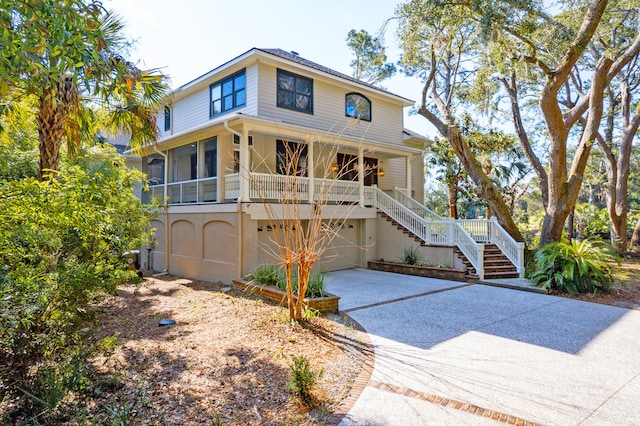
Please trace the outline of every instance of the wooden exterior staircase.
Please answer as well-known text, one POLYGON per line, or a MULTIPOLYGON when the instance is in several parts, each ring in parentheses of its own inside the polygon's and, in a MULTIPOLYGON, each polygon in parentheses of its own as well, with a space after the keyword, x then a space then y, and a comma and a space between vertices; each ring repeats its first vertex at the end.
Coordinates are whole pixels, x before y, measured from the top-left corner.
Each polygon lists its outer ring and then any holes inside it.
MULTIPOLYGON (((516 267, 495 244, 484 244, 484 250, 483 254, 484 258, 484 280, 508 278, 518 278, 519 274, 516 267)), ((475 269, 471 263, 458 247, 453 246, 454 253, 462 262, 465 265, 467 273, 467 280, 473 282, 479 279, 475 269)), ((429 246, 423 240, 386 214, 379 211, 378 214, 406 235, 412 238, 423 247, 429 246)))
MULTIPOLYGON (((518 278, 519 274, 515 266, 501 251, 495 244, 485 244, 484 249, 484 280, 511 278, 518 278)), ((478 279, 475 269, 461 251, 456 247, 454 247, 454 252, 465 265, 467 270, 469 280, 474 281, 478 279)))

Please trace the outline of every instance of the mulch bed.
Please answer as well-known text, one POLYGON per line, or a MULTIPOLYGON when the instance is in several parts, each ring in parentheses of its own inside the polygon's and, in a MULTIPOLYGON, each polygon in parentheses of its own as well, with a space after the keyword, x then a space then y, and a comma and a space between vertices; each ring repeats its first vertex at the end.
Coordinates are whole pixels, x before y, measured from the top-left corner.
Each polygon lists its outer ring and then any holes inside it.
POLYGON ((334 316, 313 318, 303 325, 292 325, 285 307, 277 306, 220 285, 166 276, 145 279, 142 285, 119 288, 118 295, 103 301, 99 315, 98 339, 117 336, 117 344, 107 347, 106 352, 92 360, 93 374, 99 384, 87 404, 88 418, 93 418, 107 407, 119 413, 126 409, 129 424, 197 425, 204 424, 250 424, 273 425, 321 424, 335 420, 331 413, 346 412, 341 403, 347 396, 372 348, 365 343, 367 338, 344 318, 334 316), (313 392, 313 402, 309 406, 297 401, 287 388, 292 357, 305 354, 313 369, 323 373, 313 392), (175 326, 158 327, 158 321, 169 318, 175 320, 175 326))

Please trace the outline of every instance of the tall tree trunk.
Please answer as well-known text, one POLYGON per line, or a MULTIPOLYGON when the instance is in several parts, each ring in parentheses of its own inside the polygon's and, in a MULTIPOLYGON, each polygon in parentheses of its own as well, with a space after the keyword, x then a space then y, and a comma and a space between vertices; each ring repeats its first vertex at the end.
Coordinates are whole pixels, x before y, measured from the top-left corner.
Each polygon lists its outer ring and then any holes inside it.
POLYGON ((467 173, 477 186, 479 192, 493 211, 497 220, 502 226, 516 241, 523 242, 524 239, 514 220, 508 207, 502 195, 484 172, 481 165, 477 160, 471 151, 463 136, 455 125, 450 125, 446 136, 451 146, 463 165, 467 173))
POLYGON ((596 138, 602 117, 604 92, 605 88, 608 83, 608 72, 614 62, 610 59, 602 57, 597 62, 589 97, 589 114, 569 171, 567 169, 567 142, 569 131, 558 103, 557 94, 559 87, 553 83, 556 75, 548 76, 546 85, 542 92, 540 100, 540 106, 546 121, 550 139, 549 155, 548 202, 541 232, 540 245, 560 241, 566 219, 575 206, 583 180, 583 176, 591 148, 596 138))
POLYGON ((39 161, 39 166, 38 179, 41 180, 50 178, 50 171, 55 171, 59 169, 60 155, 60 151, 65 133, 65 126, 71 110, 78 107, 79 103, 79 94, 78 89, 71 78, 67 76, 62 76, 60 83, 53 87, 45 90, 39 99, 38 122, 39 152, 40 156, 39 161))
POLYGON ((65 118, 60 103, 54 107, 53 102, 53 95, 49 92, 45 92, 40 99, 38 115, 39 158, 39 166, 38 179, 42 180, 49 176, 49 171, 54 171, 59 168, 60 154, 60 150, 64 133, 65 118))
POLYGON ((630 171, 630 163, 633 139, 640 126, 640 109, 636 109, 635 113, 631 117, 631 99, 629 86, 626 76, 620 80, 620 100, 622 120, 622 133, 620 138, 618 159, 613 153, 611 147, 613 143, 613 132, 607 132, 606 139, 598 135, 598 142, 605 155, 608 186, 606 194, 607 209, 610 221, 610 241, 619 254, 627 251, 627 241, 628 187, 628 182, 630 171))
POLYGON ((450 218, 454 219, 458 219, 457 202, 457 196, 456 187, 457 187, 456 183, 452 181, 448 185, 448 194, 449 214, 450 218))
POLYGON ((640 246, 640 219, 639 219, 634 228, 634 229, 630 243, 630 245, 631 249, 635 248, 639 246, 640 246))

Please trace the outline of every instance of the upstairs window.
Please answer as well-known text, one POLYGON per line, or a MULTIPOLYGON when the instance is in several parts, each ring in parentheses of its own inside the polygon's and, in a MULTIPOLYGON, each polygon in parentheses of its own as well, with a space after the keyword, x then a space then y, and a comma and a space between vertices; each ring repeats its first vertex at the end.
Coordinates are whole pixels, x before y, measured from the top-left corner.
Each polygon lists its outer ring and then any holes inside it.
POLYGON ((210 117, 244 106, 246 103, 246 75, 244 69, 220 81, 215 83, 210 86, 210 117))
POLYGON ((371 103, 369 99, 362 95, 358 93, 350 93, 346 95, 345 108, 345 112, 346 116, 370 122, 371 120, 371 103))
POLYGON ((277 71, 277 106, 283 108, 306 113, 313 114, 313 80, 308 78, 279 69, 277 71))
POLYGON ((164 109, 164 131, 170 131, 171 127, 171 109, 169 106, 165 106, 164 109))

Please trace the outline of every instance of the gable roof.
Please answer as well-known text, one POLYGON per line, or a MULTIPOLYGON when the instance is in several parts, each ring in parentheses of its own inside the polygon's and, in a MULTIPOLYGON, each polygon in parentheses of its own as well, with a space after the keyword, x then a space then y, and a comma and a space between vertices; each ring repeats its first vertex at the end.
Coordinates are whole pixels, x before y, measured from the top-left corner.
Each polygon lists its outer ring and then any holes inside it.
POLYGON ((270 55, 282 60, 287 61, 310 68, 321 73, 362 86, 381 93, 401 100, 407 105, 411 105, 415 102, 405 97, 400 96, 369 83, 362 81, 309 60, 302 58, 299 54, 287 51, 277 48, 254 48, 247 51, 189 82, 179 87, 175 92, 179 92, 193 86, 229 66, 251 56, 253 54, 258 53, 270 55))
POLYGON ((372 84, 363 81, 321 65, 301 57, 296 52, 288 52, 278 48, 274 49, 254 48, 256 50, 271 54, 279 57, 314 69, 354 83, 366 86, 373 89, 391 94, 393 94, 372 84))

